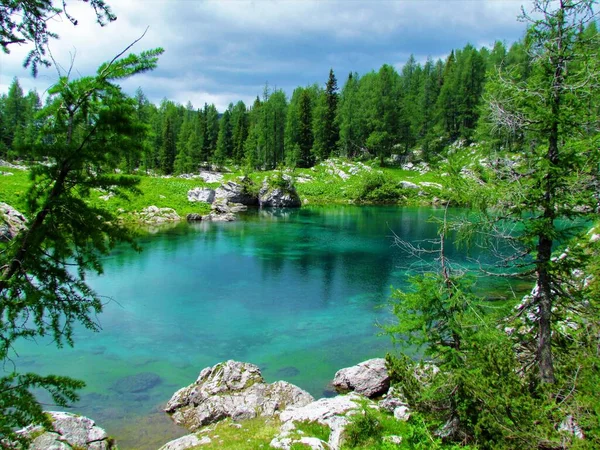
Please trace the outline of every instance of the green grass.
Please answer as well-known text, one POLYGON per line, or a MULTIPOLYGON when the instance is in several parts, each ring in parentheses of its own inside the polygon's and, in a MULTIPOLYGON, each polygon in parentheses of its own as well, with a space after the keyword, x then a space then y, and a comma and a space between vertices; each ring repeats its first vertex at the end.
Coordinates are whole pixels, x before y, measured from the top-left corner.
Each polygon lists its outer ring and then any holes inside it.
POLYGON ((21 211, 25 210, 26 204, 26 193, 31 183, 28 171, 0 167, 0 171, 5 172, 14 173, 10 176, 0 175, 0 201, 8 204, 21 211))
POLYGON ((331 429, 327 426, 321 424, 317 422, 312 422, 304 421, 302 422, 295 422, 296 430, 297 430, 303 433, 298 433, 298 437, 304 436, 309 437, 315 437, 325 442, 328 442, 331 433, 331 429))
POLYGON ((172 208, 183 218, 190 213, 207 214, 210 210, 210 205, 200 202, 191 202, 187 200, 187 192, 196 187, 204 187, 209 186, 215 188, 219 184, 209 184, 205 183, 200 179, 164 178, 141 176, 138 187, 142 194, 131 194, 128 199, 113 197, 107 200, 99 199, 104 194, 100 192, 96 192, 93 201, 114 213, 119 215, 128 214, 136 211, 140 211, 152 205, 162 208, 172 208))
POLYGON ((198 450, 223 449, 247 450, 268 449, 271 441, 279 432, 281 423, 278 419, 274 418, 257 417, 257 418, 246 420, 239 423, 240 427, 236 426, 234 422, 229 419, 224 420, 213 426, 207 427, 208 432, 198 433, 197 436, 208 436, 211 440, 211 444, 194 447, 198 450))
MULTIPOLYGON (((444 178, 435 170, 422 175, 416 171, 408 171, 392 167, 378 168, 375 164, 370 172, 362 171, 344 180, 338 176, 328 173, 329 168, 323 164, 310 169, 296 169, 291 173, 294 178, 303 177, 312 179, 305 183, 296 182, 295 186, 301 199, 312 205, 357 204, 375 204, 424 205, 431 204, 433 197, 440 196, 441 192, 437 188, 425 187, 420 190, 424 195, 418 195, 419 190, 403 189, 399 183, 404 180, 415 183, 424 182, 433 182, 444 184, 444 178)), ((196 187, 218 187, 219 183, 208 184, 199 179, 166 178, 145 176, 140 176, 139 194, 131 194, 126 198, 112 197, 106 200, 100 198, 106 193, 96 191, 92 192, 91 202, 108 210, 121 217, 134 220, 132 213, 152 205, 162 208, 172 208, 183 218, 190 213, 207 214, 210 210, 210 204, 187 201, 187 191, 196 187)), ((29 172, 15 169, 1 168, 5 172, 12 172, 13 176, 0 176, 0 201, 5 202, 20 210, 25 210, 26 202, 25 195, 30 184, 29 172)), ((264 178, 274 178, 276 171, 252 172, 250 176, 258 192, 264 178)), ((237 182, 242 171, 224 174, 224 181, 232 180, 237 182)), ((336 159, 336 165, 340 167, 344 160, 336 159)))
MULTIPOLYGON (((207 184, 200 179, 164 178, 141 176, 139 186, 140 194, 129 194, 127 199, 114 197, 104 200, 100 198, 106 193, 93 190, 90 202, 107 209, 115 214, 126 217, 133 212, 142 210, 147 207, 152 205, 162 208, 167 207, 172 208, 183 218, 190 213, 207 214, 210 210, 210 205, 199 202, 188 202, 187 197, 188 190, 198 187, 208 186, 216 188, 218 184, 207 184)), ((0 202, 5 202, 21 211, 26 210, 26 193, 31 183, 29 171, 5 168, 1 167, 0 171, 13 173, 12 176, 0 176, 0 202)))

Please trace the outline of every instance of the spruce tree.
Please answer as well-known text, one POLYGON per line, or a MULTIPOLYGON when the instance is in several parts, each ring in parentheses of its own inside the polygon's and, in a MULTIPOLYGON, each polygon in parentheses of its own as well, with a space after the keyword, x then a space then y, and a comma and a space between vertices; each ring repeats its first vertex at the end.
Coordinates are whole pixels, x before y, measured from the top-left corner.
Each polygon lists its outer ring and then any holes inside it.
POLYGON ((553 339, 553 324, 557 317, 556 307, 560 301, 569 299, 559 295, 561 291, 562 258, 553 258, 553 251, 560 250, 567 235, 561 231, 568 222, 574 226, 578 217, 597 207, 597 164, 600 159, 597 130, 598 86, 593 80, 600 80, 600 64, 596 54, 600 44, 598 32, 584 35, 585 25, 597 19, 593 1, 562 1, 555 7, 554 3, 535 0, 531 17, 524 13, 523 18, 530 23, 525 41, 527 53, 532 57, 529 76, 524 80, 522 70, 505 71, 501 69, 488 86, 489 104, 487 108, 486 119, 502 130, 523 132, 524 142, 521 152, 523 164, 513 168, 500 179, 511 184, 505 187, 502 203, 506 208, 488 211, 496 228, 507 220, 512 228, 517 221, 522 227, 516 236, 510 236, 511 240, 517 239, 522 247, 521 256, 533 255, 532 259, 519 259, 517 266, 521 274, 525 272, 535 275, 534 307, 538 325, 536 363, 541 381, 546 384, 555 382, 552 345, 553 339))
POLYGON ((56 405, 63 406, 77 399, 76 390, 84 383, 65 377, 18 373, 13 364, 6 364, 18 339, 50 336, 57 345, 73 344, 75 323, 80 324, 92 330, 100 329, 95 316, 102 310, 103 299, 86 284, 85 277, 89 271, 102 273, 102 258, 119 242, 132 242, 132 231, 124 228, 111 212, 87 201, 93 189, 101 189, 123 196, 136 189, 137 179, 113 173, 121 159, 121 150, 137 146, 138 123, 135 119, 135 102, 124 95, 116 81, 153 69, 163 49, 157 49, 114 59, 100 66, 95 75, 73 80, 63 76, 48 92, 50 100, 40 113, 42 141, 33 148, 36 155, 48 157, 49 164, 39 164, 31 168, 32 183, 27 193, 27 228, 7 244, 1 243, 0 260, 0 358, 12 372, 0 378, 0 446, 10 445, 6 440, 22 439, 14 431, 32 423, 52 427, 31 389, 47 389, 56 405))

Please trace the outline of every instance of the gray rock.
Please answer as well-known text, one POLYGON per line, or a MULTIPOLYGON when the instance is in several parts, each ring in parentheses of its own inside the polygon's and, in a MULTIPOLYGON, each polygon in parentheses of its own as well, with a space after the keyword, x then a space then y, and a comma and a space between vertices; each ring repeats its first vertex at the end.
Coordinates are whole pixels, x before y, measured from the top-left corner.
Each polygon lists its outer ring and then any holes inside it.
POLYGON ((308 404, 314 400, 310 394, 289 383, 282 381, 270 384, 265 383, 258 367, 252 364, 244 363, 230 360, 202 370, 196 382, 191 385, 176 392, 167 404, 165 410, 178 425, 184 426, 193 431, 205 425, 217 422, 227 417, 237 420, 249 419, 259 416, 271 416, 289 406, 300 406, 308 404))
POLYGON ((223 179, 223 174, 222 174, 218 172, 204 171, 200 171, 199 176, 207 183, 214 183, 221 182, 223 179))
POLYGON ((201 202, 212 203, 215 198, 215 190, 208 188, 195 187, 196 188, 189 190, 187 194, 188 201, 195 202, 201 202))
POLYGON ((217 213, 210 213, 210 214, 202 216, 201 215, 201 220, 204 221, 225 222, 229 222, 234 221, 237 219, 234 213, 223 213, 225 214, 217 213))
POLYGON ((354 391, 367 397, 371 398, 386 393, 390 386, 390 378, 387 371, 384 358, 375 358, 351 367, 342 369, 336 373, 332 385, 340 392, 354 391))
POLYGON ((395 435, 392 435, 388 436, 384 436, 383 439, 384 442, 388 442, 396 445, 400 445, 402 442, 402 436, 395 435))
POLYGON ((159 208, 153 205, 152 205, 137 213, 138 221, 142 223, 149 224, 159 224, 171 222, 176 222, 181 220, 181 217, 177 214, 175 210, 171 208, 159 208))
POLYGON ((407 421, 410 417, 410 411, 407 405, 402 405, 395 408, 393 414, 396 419, 402 421, 407 421))
POLYGON ((222 184, 215 192, 215 201, 222 201, 224 200, 228 203, 239 203, 248 206, 253 206, 258 204, 258 197, 247 189, 248 180, 243 179, 241 184, 232 181, 222 184))
POLYGON ((0 241, 10 241, 20 232, 26 229, 26 223, 27 221, 24 215, 6 203, 0 203, 0 241))
POLYGON ((38 426, 32 426, 20 431, 21 434, 32 436, 37 435, 30 445, 29 450, 70 450, 74 448, 90 450, 105 450, 116 449, 116 445, 104 430, 96 425, 94 421, 86 417, 64 412, 47 412, 51 416, 53 431, 45 430, 38 426))
POLYGON ((259 192, 259 205, 262 207, 274 207, 278 208, 289 207, 300 207, 302 203, 293 185, 292 178, 284 174, 282 179, 286 181, 286 186, 272 186, 269 181, 265 180, 259 192))
POLYGON ((443 187, 441 184, 432 182, 420 182, 419 184, 424 187, 426 187, 438 189, 442 189, 443 187))
POLYGON ((15 169, 23 170, 27 170, 28 169, 27 166, 14 164, 8 162, 4 160, 0 160, 0 167, 5 167, 15 169))
POLYGON ((328 443, 330 449, 335 450, 339 449, 342 443, 343 433, 348 422, 348 416, 359 410, 358 400, 366 401, 368 406, 373 408, 377 408, 376 404, 362 396, 355 393, 349 393, 351 394, 339 396, 332 398, 323 398, 301 407, 289 407, 279 415, 282 422, 281 433, 271 441, 271 446, 278 448, 290 448, 285 446, 297 442, 289 437, 295 428, 294 422, 316 422, 328 426, 331 430, 330 437, 328 443))
POLYGON ((169 442, 160 448, 159 450, 184 450, 203 445, 207 445, 211 443, 211 439, 207 436, 203 436, 202 438, 198 438, 195 434, 190 434, 174 440, 169 442))
POLYGON ((400 187, 404 189, 412 189, 416 190, 420 189, 418 185, 409 181, 406 181, 404 180, 399 182, 400 187))
POLYGON ((186 220, 189 221, 201 221, 203 217, 201 214, 194 213, 190 213, 186 216, 186 220))
POLYGON ((402 393, 392 386, 382 400, 378 403, 380 408, 392 413, 400 406, 407 406, 406 400, 402 394, 402 393))

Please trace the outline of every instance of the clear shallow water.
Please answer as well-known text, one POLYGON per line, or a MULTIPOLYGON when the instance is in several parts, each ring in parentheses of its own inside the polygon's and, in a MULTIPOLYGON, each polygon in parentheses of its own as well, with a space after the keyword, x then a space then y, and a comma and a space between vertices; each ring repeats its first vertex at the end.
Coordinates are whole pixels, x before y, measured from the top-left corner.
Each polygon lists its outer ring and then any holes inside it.
MULTIPOLYGON (((75 337, 75 348, 56 349, 50 342, 23 342, 16 348, 20 356, 14 360, 20 371, 62 374, 85 380, 87 385, 73 411, 90 416, 118 440, 120 448, 154 449, 185 432, 171 423, 160 408, 176 390, 193 382, 202 368, 230 358, 259 365, 268 383, 282 378, 320 397, 328 394, 328 384, 337 370, 369 358, 382 356, 392 347, 388 338, 379 336, 376 323, 391 320, 386 306, 391 286, 404 287, 406 268, 413 262, 393 246, 393 232, 409 242, 436 237, 436 225, 427 221, 432 215, 443 216, 443 210, 425 208, 355 207, 329 207, 280 212, 249 211, 238 222, 185 224, 143 238, 141 254, 123 246, 104 259, 105 275, 89 277, 89 282, 107 301, 104 312, 97 318, 103 329, 98 334, 79 329, 75 337)), ((466 254, 450 247, 447 256, 466 264, 466 254)))

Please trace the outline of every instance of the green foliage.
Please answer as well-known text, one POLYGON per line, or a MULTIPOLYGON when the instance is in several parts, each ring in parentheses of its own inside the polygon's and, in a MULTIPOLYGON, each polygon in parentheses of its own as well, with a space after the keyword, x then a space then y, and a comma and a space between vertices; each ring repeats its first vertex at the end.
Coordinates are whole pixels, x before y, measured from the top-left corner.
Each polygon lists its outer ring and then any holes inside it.
MULTIPOLYGON (((111 212, 85 201, 96 188, 124 197, 130 192, 136 192, 137 179, 114 174, 123 149, 136 149, 139 144, 133 137, 138 134, 134 102, 123 95, 119 87, 110 82, 152 69, 163 50, 157 49, 139 55, 131 55, 102 65, 95 76, 73 80, 63 77, 48 91, 49 99, 45 108, 40 112, 42 142, 34 147, 34 154, 47 156, 51 164, 33 166, 30 173, 32 183, 26 195, 26 207, 23 212, 28 218, 28 228, 7 245, 0 254, 0 360, 9 358, 13 343, 18 339, 50 335, 59 347, 65 343, 73 345, 73 324, 79 323, 91 330, 99 329, 94 316, 102 310, 102 300, 85 282, 86 271, 102 272, 101 255, 108 253, 118 242, 132 242, 132 232, 121 226, 111 212)), ((26 426, 39 406, 31 406, 24 410, 24 391, 20 388, 43 387, 63 402, 74 399, 73 389, 81 385, 69 379, 25 376, 21 378, 16 372, 3 382, 18 384, 1 390, 2 416, 11 415, 15 418, 10 427, 26 426)), ((9 431, 8 438, 15 437, 9 431)), ((32 396, 25 403, 31 403, 32 396)))
MULTIPOLYGON (((66 377, 50 375, 46 376, 40 376, 32 373, 22 374, 13 373, 7 376, 0 377, 0 411, 10 411, 10 414, 0 414, 0 436, 14 438, 15 443, 27 444, 22 436, 14 435, 14 430, 28 424, 38 424, 48 429, 52 428, 48 417, 32 392, 33 389, 45 389, 56 406, 65 407, 79 399, 76 391, 84 387, 86 383, 66 377)), ((0 442, 0 447, 3 447, 3 442, 0 442)))
POLYGON ((318 422, 303 421, 301 422, 294 422, 295 428, 306 436, 315 437, 325 442, 328 442, 331 432, 331 430, 329 426, 318 423, 318 422))
POLYGON ((379 416, 374 408, 370 408, 366 403, 363 403, 359 412, 353 415, 345 429, 344 436, 344 444, 350 448, 355 448, 359 446, 368 445, 381 441, 384 429, 379 416))
POLYGON ((396 203, 401 199, 402 192, 399 186, 384 175, 384 174, 377 171, 372 171, 361 175, 359 184, 354 196, 354 200, 358 202, 383 203, 396 203))

